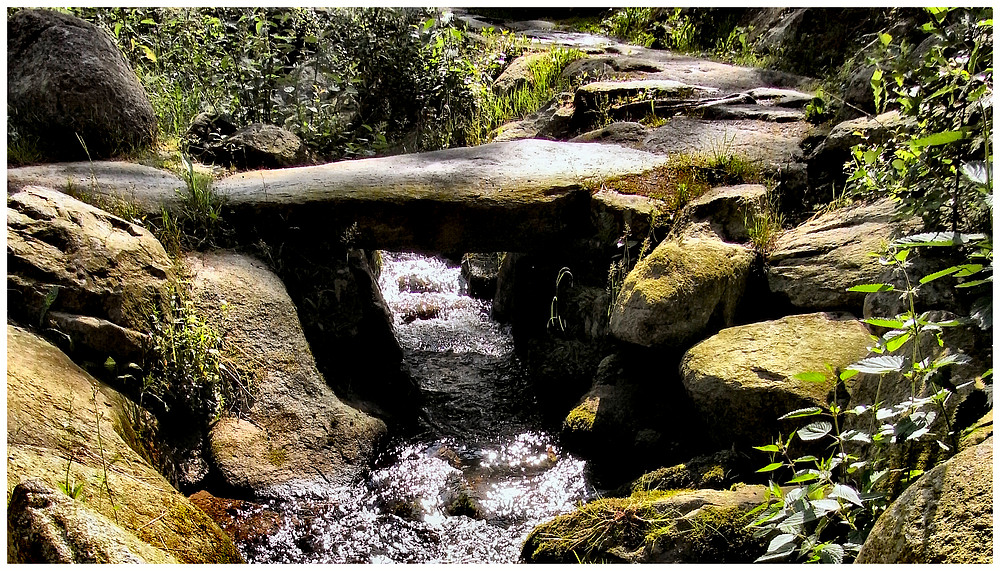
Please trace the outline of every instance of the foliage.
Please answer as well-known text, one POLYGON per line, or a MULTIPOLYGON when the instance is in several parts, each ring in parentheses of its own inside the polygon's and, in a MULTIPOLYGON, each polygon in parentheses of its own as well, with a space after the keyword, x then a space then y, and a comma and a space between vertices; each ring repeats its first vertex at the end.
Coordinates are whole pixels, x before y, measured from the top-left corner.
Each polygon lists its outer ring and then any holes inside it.
POLYGON ((650 47, 656 39, 650 32, 655 9, 647 7, 625 7, 614 11, 601 22, 601 26, 607 34, 626 42, 646 47, 650 47))
POLYGON ((140 404, 153 410, 158 410, 160 418, 171 418, 179 422, 192 422, 204 426, 216 419, 226 410, 239 410, 246 390, 232 365, 221 351, 222 339, 218 332, 203 320, 193 302, 175 290, 171 298, 170 312, 164 315, 157 311, 152 317, 151 347, 147 354, 146 373, 142 381, 140 404))
MULTIPOLYGON (((878 38, 887 53, 871 80, 877 107, 882 111, 889 102, 899 105, 901 114, 914 118, 915 130, 900 133, 883 145, 860 145, 853 150, 857 169, 852 179, 859 193, 896 197, 903 213, 922 216, 928 229, 949 228, 905 237, 894 242, 879 261, 898 270, 904 285, 888 283, 862 284, 848 289, 860 293, 898 292, 906 307, 897 315, 866 318, 867 325, 888 331, 875 339, 871 355, 842 371, 808 372, 795 376, 801 380, 830 383, 836 394, 847 380, 860 373, 879 376, 881 382, 891 378, 909 388, 909 397, 898 403, 883 403, 877 394, 872 404, 847 409, 834 398, 831 404, 789 412, 783 419, 819 417, 787 438, 757 449, 771 454, 771 462, 759 472, 788 474, 784 489, 772 479, 768 501, 758 508, 760 515, 752 525, 772 537, 766 554, 758 561, 799 560, 840 563, 854 558, 878 516, 920 471, 903 451, 928 441, 948 456, 957 450, 960 427, 953 426, 945 405, 957 388, 940 373, 948 367, 972 363, 961 347, 946 346, 943 329, 972 323, 984 330, 992 330, 992 239, 989 233, 959 232, 973 228, 992 229, 992 198, 991 163, 992 21, 976 10, 927 8, 931 20, 921 28, 931 36, 917 67, 910 67, 911 50, 904 42, 896 46, 888 33, 878 38), (934 321, 928 312, 917 312, 916 303, 922 286, 943 278, 957 279, 956 287, 968 291, 982 290, 967 320, 934 321), (915 248, 958 248, 966 260, 912 281, 907 272, 908 260, 915 248), (827 456, 791 454, 794 438, 807 442, 829 442, 833 451, 827 456), (929 355, 921 353, 921 340, 930 337, 941 350, 929 355), (867 419, 868 429, 843 429, 848 418, 867 419)), ((978 377, 984 384, 993 377, 991 368, 978 377)), ((992 385, 986 387, 992 402, 992 385)))
POLYGON ((766 256, 774 250, 778 236, 784 228, 785 219, 777 203, 777 199, 774 193, 769 187, 763 208, 758 209, 746 208, 744 216, 744 224, 747 230, 751 244, 757 252, 766 256))
POLYGON ((566 322, 561 316, 559 312, 559 293, 564 281, 568 280, 568 287, 572 287, 573 283, 573 276, 569 268, 564 267, 559 270, 555 283, 555 293, 550 305, 550 316, 546 326, 547 329, 551 329, 558 328, 560 332, 564 332, 566 328, 566 322))
POLYGON ((949 227, 951 231, 980 231, 991 225, 992 196, 988 179, 992 165, 992 22, 990 9, 948 9, 928 8, 930 20, 922 26, 928 40, 920 51, 904 40, 898 42, 886 32, 878 36, 884 52, 871 79, 877 109, 881 111, 890 106, 898 107, 901 116, 914 119, 913 130, 896 132, 893 139, 883 144, 861 145, 853 149, 855 169, 850 181, 855 192, 865 195, 889 195, 900 202, 902 212, 921 216, 929 227, 949 227))

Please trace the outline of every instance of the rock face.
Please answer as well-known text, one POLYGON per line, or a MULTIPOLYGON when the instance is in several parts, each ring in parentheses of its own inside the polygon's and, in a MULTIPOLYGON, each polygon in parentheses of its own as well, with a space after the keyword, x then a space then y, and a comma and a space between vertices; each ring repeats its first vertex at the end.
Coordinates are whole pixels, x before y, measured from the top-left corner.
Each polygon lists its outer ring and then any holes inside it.
POLYGON ((522 549, 522 560, 529 563, 615 562, 620 563, 749 563, 765 551, 766 542, 746 529, 748 512, 763 501, 765 491, 762 486, 744 486, 731 491, 703 490, 637 492, 628 497, 599 499, 538 526, 529 534, 522 549))
POLYGON ((109 37, 101 30, 89 23, 72 16, 48 10, 21 10, 8 20, 8 114, 11 126, 18 134, 38 141, 40 149, 52 159, 64 160, 98 159, 150 145, 155 138, 157 130, 156 116, 149 100, 133 71, 109 37), (81 146, 78 135, 86 147, 81 146))
POLYGON ((335 485, 350 482, 372 459, 374 444, 386 431, 383 423, 343 404, 317 371, 313 357, 298 320, 296 310, 281 281, 258 261, 230 252, 188 254, 183 261, 192 274, 192 288, 197 305, 225 340, 224 351, 230 351, 242 370, 242 377, 252 383, 253 404, 243 418, 222 418, 212 429, 210 435, 212 458, 226 483, 238 489, 264 495, 306 485, 319 479, 335 485))
POLYGON ((164 206, 173 212, 181 203, 181 193, 187 189, 187 184, 171 172, 137 164, 112 161, 91 161, 48 164, 15 168, 7 170, 7 182, 8 194, 19 191, 28 186, 40 186, 64 191, 68 194, 88 195, 98 203, 105 202, 112 204, 125 201, 137 208, 141 214, 159 214, 164 206))
POLYGON ((9 544, 24 561, 42 558, 49 563, 67 559, 91 562, 107 557, 108 561, 140 559, 152 562, 167 562, 172 558, 181 563, 237 563, 242 559, 232 542, 205 514, 196 508, 146 461, 148 440, 138 435, 136 406, 80 369, 53 345, 22 328, 7 325, 7 409, 8 443, 7 454, 8 494, 20 483, 32 481, 15 493, 8 509, 8 528, 19 532, 9 544), (58 487, 79 488, 78 500, 68 503, 54 496, 64 495, 58 487))
POLYGON ((993 442, 991 436, 987 441, 964 451, 926 473, 915 482, 880 516, 858 555, 856 563, 905 563, 988 564, 993 562, 993 442))
POLYGON ((302 241, 331 242, 330 228, 356 226, 355 247, 408 251, 431 251, 457 256, 467 252, 530 251, 546 249, 587 232, 586 216, 589 194, 581 185, 598 177, 646 171, 663 163, 666 158, 614 146, 564 143, 538 140, 526 140, 415 154, 339 162, 318 166, 237 174, 217 182, 212 188, 228 201, 229 219, 236 226, 253 226, 266 217, 282 215, 287 226, 300 228, 302 241))
POLYGON ((681 216, 682 222, 688 220, 694 223, 707 222, 715 234, 725 241, 734 242, 745 242, 749 240, 749 232, 746 225, 748 217, 758 214, 764 209, 766 200, 766 187, 758 184, 744 184, 734 186, 713 188, 687 204, 681 216))
POLYGON ((619 340, 645 347, 678 347, 694 341, 712 329, 731 325, 739 303, 754 256, 749 249, 715 240, 697 238, 683 241, 664 241, 649 255, 637 264, 626 278, 612 310, 609 332, 619 340))
MULTIPOLYGON (((782 415, 801 408, 826 405, 832 386, 793 379, 799 372, 825 371, 825 363, 839 370, 865 357, 870 340, 869 333, 862 323, 849 314, 815 313, 728 328, 692 347, 683 357, 680 368, 682 381, 698 412, 706 424, 710 440, 719 447, 764 445, 770 443, 780 431, 787 435, 792 425, 776 420, 782 415)), ((847 398, 843 393, 837 399, 847 398)))
MULTIPOLYGON (((29 323, 39 323, 48 311, 92 317, 128 329, 145 330, 153 310, 166 308, 172 263, 159 242, 146 230, 54 190, 38 187, 28 187, 8 197, 8 293, 12 316, 29 323)), ((73 330, 68 327, 66 331, 72 338, 73 330)))
POLYGON ((871 204, 854 206, 824 214, 778 236, 775 248, 768 261, 767 279, 771 290, 796 308, 808 311, 846 309, 861 314, 864 295, 846 291, 849 287, 866 283, 875 283, 885 268, 869 253, 881 251, 883 246, 913 226, 909 223, 896 224, 894 206, 888 199, 871 204))
POLYGON ((141 542, 133 535, 121 529, 109 519, 84 507, 61 491, 48 486, 39 480, 27 480, 16 486, 11 494, 8 509, 8 540, 8 563, 96 563, 129 564, 143 563, 176 564, 177 560, 166 552, 141 542))

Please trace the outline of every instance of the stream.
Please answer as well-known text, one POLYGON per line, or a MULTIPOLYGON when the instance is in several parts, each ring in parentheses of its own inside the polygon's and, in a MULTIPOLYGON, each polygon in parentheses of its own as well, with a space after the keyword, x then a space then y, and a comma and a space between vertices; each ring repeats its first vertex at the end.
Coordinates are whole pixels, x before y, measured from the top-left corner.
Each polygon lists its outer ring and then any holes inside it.
POLYGON ((321 491, 270 503, 268 509, 281 514, 281 526, 262 541, 239 546, 250 563, 511 563, 518 561, 523 540, 536 524, 571 510, 595 493, 585 476, 585 462, 561 450, 556 435, 546 432, 534 401, 531 385, 516 356, 510 329, 489 319, 490 303, 470 298, 460 267, 438 258, 408 253, 384 252, 380 285, 394 316, 396 330, 407 364, 426 397, 422 417, 415 433, 394 437, 365 480, 347 488, 321 491))

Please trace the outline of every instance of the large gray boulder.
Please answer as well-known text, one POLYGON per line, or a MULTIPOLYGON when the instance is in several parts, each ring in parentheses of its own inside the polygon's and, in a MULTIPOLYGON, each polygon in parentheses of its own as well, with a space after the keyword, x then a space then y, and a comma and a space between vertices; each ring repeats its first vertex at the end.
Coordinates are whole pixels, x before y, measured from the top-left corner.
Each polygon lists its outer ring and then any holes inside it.
POLYGON ((156 458, 156 444, 139 435, 156 427, 141 421, 148 416, 136 405, 82 370, 55 346, 28 330, 7 324, 7 490, 11 503, 8 507, 8 558, 10 562, 39 561, 131 561, 133 557, 152 562, 168 562, 171 557, 182 563, 234 563, 243 561, 230 537, 172 486, 146 458, 156 458), (74 502, 60 487, 78 493, 74 502), (32 482, 14 491, 22 482, 32 482))
POLYGON ((870 254, 881 251, 892 240, 915 228, 914 222, 898 222, 893 202, 886 199, 870 204, 859 204, 823 214, 779 236, 773 252, 768 259, 767 279, 771 291, 796 308, 803 311, 846 310, 861 314, 865 296, 846 290, 851 286, 877 282, 884 269, 877 257, 870 254))
POLYGON ((296 135, 286 129, 273 125, 255 123, 237 131, 217 142, 209 144, 206 152, 203 156, 210 162, 227 166, 234 166, 239 169, 282 168, 302 165, 308 161, 308 153, 304 142, 296 135))
POLYGON ((275 494, 321 482, 337 485, 348 483, 366 468, 373 456, 375 443, 386 432, 384 423, 342 403, 320 375, 300 324, 296 309, 279 278, 257 260, 231 252, 187 254, 183 262, 190 272, 193 295, 202 314, 224 339, 223 350, 230 353, 248 387, 248 409, 241 418, 227 417, 216 423, 210 431, 211 458, 227 485, 259 495, 275 494))
POLYGON ((983 443, 967 449, 923 475, 895 500, 876 522, 858 556, 856 563, 898 563, 993 564, 994 537, 993 532, 993 442, 991 437, 983 443))
POLYGON ((17 135, 37 142, 39 149, 49 158, 63 160, 104 158, 150 145, 156 137, 157 121, 150 101, 130 66, 107 34, 95 26, 76 17, 50 10, 27 10, 16 11, 8 21, 8 125, 17 135))
MULTIPOLYGON (((720 448, 733 446, 746 447, 771 443, 780 430, 785 435, 798 426, 787 421, 779 423, 778 418, 791 411, 812 406, 825 406, 829 401, 832 385, 798 380, 793 375, 805 372, 823 372, 827 363, 837 371, 867 356, 870 337, 864 325, 850 314, 814 313, 727 328, 690 348, 682 359, 680 367, 681 379, 697 411, 707 426, 707 439, 720 448)), ((837 394, 838 401, 846 399, 847 395, 837 394)))
MULTIPOLYGON (((169 285, 173 274, 172 263, 160 243, 145 229, 59 192, 41 187, 28 187, 8 196, 7 229, 8 294, 12 316, 27 323, 44 325, 47 314, 53 312, 91 317, 92 321, 77 321, 73 327, 65 327, 63 332, 74 338, 81 328, 116 330, 105 323, 131 330, 147 331, 153 313, 169 308, 169 285)), ((56 321, 57 328, 68 321, 60 316, 56 321)), ((80 336, 81 344, 88 345, 80 336)))
POLYGON ((748 248, 711 239, 694 238, 686 240, 665 240, 636 265, 626 278, 612 309, 609 332, 619 340, 645 347, 668 347, 680 350, 715 329, 732 325, 755 256, 748 248))

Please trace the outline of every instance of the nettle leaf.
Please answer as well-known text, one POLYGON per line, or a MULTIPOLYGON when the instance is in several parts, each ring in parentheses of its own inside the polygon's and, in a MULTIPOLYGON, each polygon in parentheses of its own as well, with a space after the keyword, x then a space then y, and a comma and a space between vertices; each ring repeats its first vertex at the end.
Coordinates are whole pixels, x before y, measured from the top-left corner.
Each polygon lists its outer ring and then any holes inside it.
POLYGON ((989 168, 985 161, 970 161, 962 164, 961 169, 962 173, 971 181, 978 184, 984 185, 988 183, 988 178, 989 168))
POLYGON ((837 544, 827 544, 822 546, 820 552, 820 558, 823 563, 834 564, 842 564, 844 559, 845 551, 843 547, 837 544))
POLYGON ((783 466, 783 462, 775 462, 768 465, 756 471, 759 473, 770 472, 778 469, 783 466))
POLYGON ((944 357, 933 362, 933 367, 936 368, 951 365, 961 365, 970 363, 971 359, 968 355, 960 352, 947 355, 944 357))
POLYGON ((772 539, 768 546, 768 553, 776 552, 786 545, 795 543, 796 537, 794 534, 781 534, 772 539))
POLYGON ((794 379, 810 382, 824 382, 828 379, 825 374, 820 372, 804 372, 793 375, 794 379))
POLYGON ((822 438, 831 432, 833 428, 831 422, 819 421, 808 425, 797 432, 800 439, 807 441, 816 440, 822 438))
POLYGON ((834 499, 822 499, 810 501, 813 507, 821 516, 831 512, 839 511, 841 507, 840 503, 834 499))
POLYGON ((959 271, 962 268, 959 266, 953 266, 928 275, 920 279, 920 284, 925 284, 935 280, 939 278, 953 274, 959 271))
POLYGON ((853 364, 848 368, 864 373, 881 374, 900 371, 903 368, 905 361, 902 356, 892 355, 879 355, 881 356, 869 357, 853 364))
POLYGON ((906 326, 903 321, 879 318, 869 318, 863 320, 863 322, 874 326, 895 329, 901 329, 906 326))
POLYGON ((829 497, 834 498, 839 498, 859 506, 863 506, 863 502, 855 489, 849 485, 841 484, 835 484, 829 494, 829 497))
POLYGON ((911 335, 909 332, 901 331, 898 334, 886 340, 886 348, 889 352, 893 352, 898 349, 910 339, 911 335))
POLYGON ((850 287, 846 291, 856 292, 871 293, 890 291, 895 291, 893 284, 881 283, 879 284, 862 284, 850 287))
POLYGON ((818 407, 807 407, 809 408, 797 409, 782 416, 777 420, 782 420, 805 417, 817 415, 822 413, 822 409, 818 407))
MULTIPOLYGON (((764 555, 756 559, 755 562, 760 562, 775 561, 785 559, 795 551, 795 543, 786 543, 774 551, 769 551, 764 555)), ((790 533, 785 535, 791 535, 790 533)))
POLYGON ((778 446, 774 444, 762 446, 755 446, 754 448, 761 451, 766 452, 778 452, 780 451, 778 446))
POLYGON ((931 146, 935 146, 947 144, 963 139, 965 136, 965 132, 961 130, 947 131, 937 133, 924 137, 910 141, 909 144, 911 148, 921 148, 931 146))

